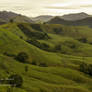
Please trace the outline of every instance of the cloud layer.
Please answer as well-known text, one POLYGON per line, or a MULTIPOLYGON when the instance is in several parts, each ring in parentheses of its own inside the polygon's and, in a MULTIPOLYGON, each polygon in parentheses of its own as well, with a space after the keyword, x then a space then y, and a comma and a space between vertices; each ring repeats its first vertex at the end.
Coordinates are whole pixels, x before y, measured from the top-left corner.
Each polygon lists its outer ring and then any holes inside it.
POLYGON ((70 13, 85 12, 91 14, 92 14, 91 9, 92 11, 92 0, 76 0, 78 1, 72 0, 0 0, 0 10, 5 10, 12 11, 23 14, 28 16, 32 16, 45 15, 61 15, 70 13))

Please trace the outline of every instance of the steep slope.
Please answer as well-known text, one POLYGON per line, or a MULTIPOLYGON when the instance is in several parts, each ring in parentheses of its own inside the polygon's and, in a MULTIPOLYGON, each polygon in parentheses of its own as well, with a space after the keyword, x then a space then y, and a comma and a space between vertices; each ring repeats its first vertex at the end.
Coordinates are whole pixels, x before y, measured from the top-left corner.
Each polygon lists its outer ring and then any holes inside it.
POLYGON ((20 27, 19 25, 21 24, 15 24, 17 23, 11 24, 12 23, 1 26, 2 29, 13 33, 14 35, 18 36, 21 40, 25 40, 26 43, 30 45, 30 41, 29 44, 27 41, 31 39, 35 39, 35 41, 33 41, 36 47, 38 47, 43 50, 52 52, 55 51, 55 45, 61 44, 62 49, 63 48, 61 52, 66 52, 64 53, 74 55, 87 56, 92 56, 91 50, 92 52, 92 47, 91 42, 92 44, 92 38, 91 33, 92 35, 92 29, 85 26, 86 27, 76 27, 70 26, 56 25, 52 24, 50 25, 44 24, 46 25, 42 24, 24 24, 22 23, 20 27), (45 46, 44 48, 40 46, 44 45, 45 42, 45 46), (83 41, 84 39, 85 41, 85 42, 83 41), (74 48, 71 47, 74 46, 74 48), (77 54, 76 52, 77 50, 77 54), (42 43, 39 43, 40 42, 42 43), (46 48, 48 49, 45 49, 46 48))
MULTIPOLYGON (((24 64, 17 61, 11 58, 6 56, 0 55, 0 72, 1 78, 5 78, 12 74, 16 73, 22 76, 24 80, 23 87, 21 88, 15 88, 15 87, 11 90, 14 92, 31 92, 29 91, 34 92, 39 92, 43 91, 50 92, 55 92, 53 91, 62 92, 60 91, 64 90, 64 92, 91 92, 91 91, 87 89, 91 89, 91 86, 92 82, 91 78, 90 78, 86 76, 82 73, 75 70, 69 69, 70 68, 66 68, 60 67, 62 68, 54 67, 49 67, 45 68, 43 67, 33 66, 28 64, 24 64), (26 72, 25 71, 25 67, 28 66, 28 70, 30 71, 26 72), (72 72, 72 76, 71 78, 71 74, 72 72)), ((1 87, 0 91, 3 92, 7 91, 8 86, 7 88, 6 86, 6 88, 1 86, 0 89, 1 87)))
MULTIPOLYGON (((15 88, 17 87, 11 88, 13 90, 10 92, 45 92, 62 92, 60 91, 67 92, 91 92, 92 90, 92 77, 82 72, 80 72, 80 65, 83 63, 92 64, 92 54, 91 55, 92 49, 92 45, 91 45, 87 43, 82 43, 77 40, 76 41, 77 36, 86 36, 92 37, 91 34, 91 28, 85 27, 71 27, 60 25, 56 25, 38 24, 20 23, 7 23, 9 24, 1 25, 0 28, 0 78, 6 78, 12 74, 18 74, 22 76, 23 80, 23 86, 20 88, 15 88), (52 46, 51 49, 53 49, 53 48, 56 44, 61 43, 61 45, 67 46, 69 49, 69 45, 70 47, 72 42, 73 43, 80 46, 80 48, 79 53, 81 49, 82 49, 83 53, 82 51, 79 55, 75 55, 70 51, 73 50, 75 49, 73 48, 72 47, 71 50, 64 49, 70 54, 64 53, 62 55, 62 53, 55 51, 49 51, 43 50, 32 44, 27 42, 26 40, 29 39, 33 39, 33 37, 28 35, 29 34, 25 34, 24 30, 30 32, 36 32, 43 33, 45 32, 51 38, 47 39, 38 39, 37 37, 35 38, 34 39, 42 43, 46 43, 52 46), (25 63, 19 61, 14 58, 19 52, 25 52, 28 54, 29 58, 27 62, 25 63), (58 29, 62 28, 63 30, 63 35, 60 29, 58 34, 58 32, 57 31, 56 33, 56 28, 58 29), (84 55, 80 55, 82 54, 88 55, 88 57, 81 57, 84 55), (77 35, 75 28, 80 32, 77 35), (28 67, 28 71, 26 71, 26 66, 28 67), (22 25, 22 28, 19 27, 20 24, 22 25), (65 29, 70 29, 68 30, 65 29), (75 36, 73 35, 76 34, 75 36)), ((8 87, 2 87, 1 85, 0 90, 2 92, 3 92, 7 91, 8 87)), ((78 53, 76 50, 74 52, 77 53, 78 53)))
POLYGON ((41 50, 30 44, 29 44, 25 41, 21 39, 15 35, 10 32, 7 31, 9 30, 0 30, 0 43, 1 41, 0 46, 0 53, 6 53, 12 55, 12 54, 15 55, 19 53, 20 52, 27 52, 29 54, 30 58, 29 59, 29 63, 32 63, 32 61, 38 62, 40 65, 40 62, 44 62, 50 65, 59 64, 61 63, 61 57, 58 56, 54 53, 49 53, 41 50), (52 61, 53 56, 54 56, 54 60, 52 61), (5 45, 6 44, 8 45, 5 45), (37 54, 38 53, 40 54, 37 54), (51 58, 48 58, 49 57, 51 58))

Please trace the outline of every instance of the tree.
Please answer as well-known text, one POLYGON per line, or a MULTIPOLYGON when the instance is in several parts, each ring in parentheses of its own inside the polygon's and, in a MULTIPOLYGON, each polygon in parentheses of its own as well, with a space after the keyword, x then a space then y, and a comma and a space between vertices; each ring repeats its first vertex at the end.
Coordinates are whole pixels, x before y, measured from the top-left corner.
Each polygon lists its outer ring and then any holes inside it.
POLYGON ((53 29, 56 34, 61 34, 63 30, 62 28, 55 28, 53 29))
POLYGON ((17 60, 21 62, 22 62, 26 63, 29 57, 27 53, 23 52, 21 52, 14 58, 17 60))
POLYGON ((31 24, 31 27, 36 30, 42 32, 43 31, 40 24, 31 24))
POLYGON ((50 47, 49 45, 45 43, 41 43, 41 49, 48 51, 50 47))
POLYGON ((88 73, 88 65, 86 63, 82 63, 80 66, 80 71, 86 73, 88 73))
POLYGON ((28 66, 25 66, 25 72, 28 72, 28 66))
POLYGON ((89 74, 90 75, 92 76, 92 64, 90 64, 88 68, 89 74))
POLYGON ((61 51, 61 45, 59 44, 55 46, 55 51, 61 51))
POLYGON ((9 88, 8 87, 7 92, 11 92, 11 89, 9 88))
POLYGON ((44 67, 48 67, 46 63, 42 62, 42 64, 41 62, 39 66, 44 67))
POLYGON ((12 19, 10 19, 10 23, 13 23, 15 21, 12 19))
POLYGON ((81 42, 86 43, 87 43, 88 39, 87 41, 87 38, 82 38, 78 40, 81 42))
POLYGON ((9 78, 9 84, 13 87, 21 87, 23 84, 23 79, 20 75, 16 74, 15 75, 11 75, 9 78))
POLYGON ((91 77, 92 75, 92 64, 89 65, 84 63, 80 65, 80 71, 85 73, 86 74, 90 75, 91 77))

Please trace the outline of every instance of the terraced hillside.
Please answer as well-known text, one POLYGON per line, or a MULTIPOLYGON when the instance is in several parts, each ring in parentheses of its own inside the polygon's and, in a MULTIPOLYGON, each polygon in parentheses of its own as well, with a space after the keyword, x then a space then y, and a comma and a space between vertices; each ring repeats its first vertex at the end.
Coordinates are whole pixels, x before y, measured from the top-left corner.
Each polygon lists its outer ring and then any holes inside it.
POLYGON ((39 24, 19 23, 9 23, 0 26, 0 78, 3 79, 9 78, 12 75, 17 75, 22 77, 23 81, 21 87, 19 86, 4 86, 2 85, 6 83, 11 84, 10 85, 15 83, 19 84, 21 81, 15 77, 16 81, 11 82, 3 81, 5 82, 0 82, 1 84, 0 88, 0 92, 51 92, 91 92, 92 90, 92 78, 91 71, 88 71, 91 69, 92 61, 92 33, 92 29, 86 26, 81 26, 77 27, 60 25, 44 24, 39 24), (21 56, 20 52, 21 53, 23 54, 21 56), (85 63, 85 67, 83 66, 85 63), (81 70, 84 69, 85 71, 81 70), (87 67, 90 66, 90 68, 87 67))

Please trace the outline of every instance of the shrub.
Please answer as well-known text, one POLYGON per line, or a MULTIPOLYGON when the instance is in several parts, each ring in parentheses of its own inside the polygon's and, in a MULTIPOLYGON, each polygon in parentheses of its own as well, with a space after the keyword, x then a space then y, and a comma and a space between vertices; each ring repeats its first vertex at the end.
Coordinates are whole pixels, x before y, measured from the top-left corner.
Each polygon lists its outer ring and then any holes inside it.
POLYGON ((92 75, 92 64, 89 65, 85 63, 82 63, 80 66, 80 71, 90 75, 91 77, 92 75))
POLYGON ((82 38, 78 40, 83 43, 87 43, 88 42, 87 38, 82 38))
POLYGON ((89 74, 90 75, 92 76, 92 64, 90 64, 88 68, 89 74))
POLYGON ((17 60, 21 62, 26 63, 29 57, 27 53, 23 52, 21 52, 14 58, 17 60))
POLYGON ((20 75, 16 74, 17 75, 11 75, 9 78, 9 84, 13 87, 21 87, 23 84, 23 79, 20 75))
POLYGON ((59 44, 55 46, 55 51, 61 51, 61 45, 59 44))
POLYGON ((9 88, 8 87, 7 92, 11 92, 11 89, 9 88))
POLYGON ((43 67, 47 67, 47 64, 43 62, 42 63, 41 62, 39 66, 43 67))
POLYGON ((82 63, 80 66, 80 71, 86 73, 88 73, 88 65, 86 63, 82 63))
POLYGON ((41 28, 40 24, 31 24, 31 27, 36 30, 42 32, 43 30, 41 28))
POLYGON ((39 66, 39 62, 34 61, 33 60, 31 64, 34 65, 35 65, 39 66))
POLYGON ((47 50, 48 51, 50 47, 49 46, 49 45, 45 43, 41 43, 41 47, 43 50, 47 50))
POLYGON ((29 68, 28 70, 28 66, 25 66, 25 72, 28 72, 29 68))
POLYGON ((54 28, 54 32, 57 34, 61 34, 63 30, 62 28, 54 28))
POLYGON ((68 47, 72 49, 76 49, 80 46, 79 45, 76 41, 65 41, 63 44, 68 47))
POLYGON ((14 19, 10 19, 9 22, 12 23, 14 22, 14 19))

